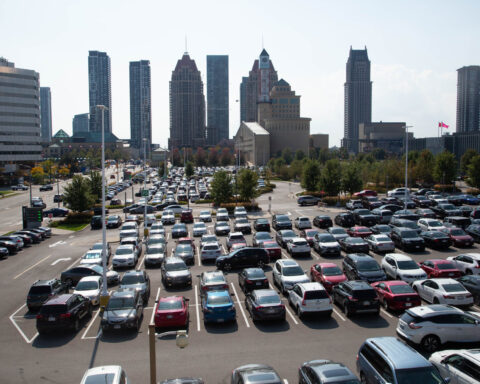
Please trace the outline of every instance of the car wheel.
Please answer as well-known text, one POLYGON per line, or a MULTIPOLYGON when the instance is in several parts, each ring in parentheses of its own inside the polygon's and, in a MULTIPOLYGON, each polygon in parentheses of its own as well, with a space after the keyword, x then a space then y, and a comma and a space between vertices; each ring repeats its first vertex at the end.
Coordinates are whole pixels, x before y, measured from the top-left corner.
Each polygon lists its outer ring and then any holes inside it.
POLYGON ((438 298, 435 297, 433 300, 433 304, 439 304, 439 302, 438 298))
POLYGON ((280 289, 282 293, 282 294, 286 295, 287 291, 283 285, 283 283, 280 288, 280 289))
POLYGON ((384 309, 388 311, 389 309, 389 305, 387 301, 387 300, 384 299, 382 304, 383 304, 384 309))
POLYGON ((349 317, 351 314, 348 308, 348 305, 345 301, 343 307, 344 311, 344 313, 346 317, 349 317))
POLYGON ((230 263, 225 263, 224 266, 224 270, 226 271, 230 271, 231 269, 232 268, 230 263))
POLYGON ((362 384, 367 384, 367 381, 365 376, 364 373, 361 373, 360 378, 362 384))
POLYGON ((465 271, 466 275, 472 275, 472 271, 468 269, 467 271, 466 269, 466 273, 465 271))
POLYGON ((441 345, 440 339, 435 335, 427 335, 422 339, 421 344, 420 344, 423 350, 427 352, 432 353, 439 349, 441 345))
POLYGON ((90 305, 88 311, 88 317, 90 318, 92 317, 93 309, 92 310, 92 305, 90 305))

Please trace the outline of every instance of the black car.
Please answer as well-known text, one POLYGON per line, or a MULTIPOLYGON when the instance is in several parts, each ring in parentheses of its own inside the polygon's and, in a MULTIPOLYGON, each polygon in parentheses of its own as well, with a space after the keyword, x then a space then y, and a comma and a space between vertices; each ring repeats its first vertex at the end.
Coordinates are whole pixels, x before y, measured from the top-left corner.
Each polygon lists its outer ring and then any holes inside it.
MULTIPOLYGON (((145 205, 138 205, 138 206, 129 210, 129 213, 134 214, 144 214, 145 210, 145 205)), ((155 213, 156 209, 157 208, 151 205, 147 205, 146 208, 146 213, 149 214, 155 213)))
POLYGON ((378 208, 383 205, 383 202, 380 201, 377 196, 363 196, 361 200, 362 202, 363 207, 370 210, 377 208, 378 208))
POLYGON ((343 227, 349 228, 355 225, 355 221, 352 213, 348 212, 342 212, 338 214, 337 214, 334 219, 335 224, 340 226, 343 227))
POLYGON ((31 239, 32 243, 36 244, 41 242, 42 240, 42 236, 38 234, 27 230, 22 230, 24 231, 18 231, 13 233, 12 235, 22 235, 27 236, 31 239))
POLYGON ((9 255, 12 255, 16 253, 19 249, 19 247, 16 242, 15 242, 11 240, 0 240, 0 247, 6 248, 8 251, 9 255))
POLYGON ((394 243, 396 248, 402 249, 406 251, 424 251, 425 247, 425 243, 423 239, 418 234, 416 231, 408 228, 400 227, 395 227, 392 231, 391 238, 394 243))
POLYGON ((50 297, 64 293, 68 293, 68 286, 64 284, 58 279, 52 279, 48 280, 38 280, 31 286, 27 296, 26 305, 30 311, 35 310, 41 307, 50 297))
POLYGON ((176 223, 172 228, 171 233, 172 239, 174 239, 188 236, 188 232, 187 227, 184 223, 176 223))
POLYGON ((268 320, 276 320, 285 321, 286 313, 285 305, 282 302, 280 297, 276 291, 272 289, 261 289, 257 290, 254 290, 246 294, 245 305, 247 310, 250 314, 253 321, 268 320))
POLYGON ((53 189, 53 185, 49 184, 44 184, 46 185, 41 185, 39 189, 39 191, 52 191, 53 189))
POLYGON ((269 263, 269 257, 268 253, 265 249, 261 248, 246 247, 234 251, 227 255, 217 257, 216 262, 216 267, 221 270, 225 270, 228 271, 232 269, 244 268, 249 267, 257 267, 262 268, 269 263))
POLYGON ((102 227, 102 216, 99 216, 97 215, 92 217, 90 225, 92 230, 97 229, 101 229, 102 227))
POLYGON ((267 365, 255 364, 250 364, 236 368, 232 371, 231 384, 247 383, 249 384, 256 383, 260 383, 259 378, 263 378, 261 382, 271 384, 282 384, 283 382, 280 378, 277 372, 271 367, 267 365))
POLYGON ((267 219, 261 218, 260 219, 256 219, 254 222, 254 227, 255 231, 260 232, 269 232, 270 230, 270 224, 267 219))
POLYGON ((436 218, 436 216, 435 212, 428 208, 420 208, 422 209, 418 209, 414 212, 420 217, 418 218, 436 218))
POLYGON ((460 206, 463 204, 463 200, 464 200, 462 196, 458 195, 451 195, 447 197, 448 202, 456 206, 460 206))
POLYGON ((422 208, 428 208, 432 205, 432 201, 425 196, 421 195, 416 195, 418 196, 412 196, 412 200, 416 205, 417 207, 422 208))
POLYGON ((59 203, 63 201, 63 195, 61 194, 55 194, 53 200, 54 203, 59 203))
POLYGON ((389 225, 393 228, 398 227, 402 227, 411 229, 415 231, 416 231, 419 235, 422 230, 418 224, 414 221, 413 221, 406 219, 402 219, 394 217, 391 220, 389 225))
MULTIPOLYGON (((130 210, 136 208, 140 206, 140 204, 134 203, 136 204, 132 204, 123 208, 123 213, 130 213, 130 210)), ((158 209, 158 206, 157 207, 158 209)))
POLYGON ((347 254, 342 263, 343 271, 349 280, 363 280, 369 282, 382 281, 387 279, 385 274, 376 260, 372 257, 366 254, 362 253, 358 253, 354 254, 347 254))
POLYGON ((445 249, 449 248, 452 244, 450 237, 446 234, 440 231, 426 231, 420 233, 420 237, 422 237, 424 241, 426 246, 433 249, 445 249))
POLYGON ((413 221, 417 222, 420 218, 419 215, 408 209, 403 209, 397 211, 393 214, 392 219, 401 219, 413 221))
POLYGON ((471 236, 474 240, 475 242, 479 243, 480 241, 480 225, 478 224, 472 224, 465 228, 465 232, 471 236))
POLYGON ((318 215, 314 217, 313 221, 313 225, 319 228, 325 229, 333 226, 332 220, 329 216, 325 215, 318 215))
POLYGON ((272 218, 272 226, 275 230, 288 229, 292 229, 292 223, 288 215, 279 215, 275 214, 272 218))
POLYGON ((367 242, 360 237, 347 237, 339 240, 340 247, 347 253, 369 253, 369 246, 367 242))
POLYGON ((392 229, 389 225, 385 224, 378 224, 373 226, 369 229, 371 230, 373 234, 384 234, 388 236, 390 236, 392 231, 392 229))
POLYGON ((301 206, 310 205, 317 205, 320 200, 320 198, 314 196, 308 195, 302 195, 304 196, 300 196, 297 200, 297 204, 301 206))
POLYGON ((455 205, 451 204, 439 204, 436 206, 431 208, 435 213, 437 217, 442 219, 448 216, 463 216, 463 214, 461 210, 455 207, 455 205))
POLYGON ((92 314, 92 306, 90 300, 78 294, 60 294, 62 295, 52 297, 42 305, 36 317, 36 327, 39 334, 42 335, 51 332, 57 333, 58 331, 67 330, 72 330, 76 332, 80 330, 82 319, 90 318, 92 314))
POLYGON ((465 205, 466 206, 462 206, 458 207, 461 212, 463 217, 469 218, 472 212, 473 212, 473 208, 469 206, 465 205))
POLYGON ((131 289, 139 292, 142 298, 145 305, 147 304, 150 296, 150 279, 148 275, 145 271, 141 270, 133 270, 125 272, 119 284, 119 289, 131 289))
POLYGON ((355 223, 356 224, 369 227, 374 225, 377 224, 379 219, 378 216, 374 215, 367 209, 356 209, 353 211, 353 215, 355 223))
POLYGON ((278 244, 283 248, 287 248, 287 241, 298 236, 294 231, 290 229, 291 230, 286 229, 288 230, 281 230, 277 232, 275 239, 278 244))
POLYGON ((161 277, 163 285, 166 287, 191 286, 192 282, 192 278, 191 273, 186 264, 181 258, 173 256, 174 257, 167 257, 164 261, 161 266, 161 277))
POLYGON ((112 293, 109 300, 102 317, 101 324, 102 331, 104 334, 108 331, 125 330, 134 330, 138 332, 140 328, 143 315, 143 304, 141 295, 139 291, 129 290, 120 290, 112 293))
POLYGON ((118 228, 120 227, 122 223, 122 219, 121 218, 119 215, 112 215, 107 218, 106 225, 107 228, 118 228))
POLYGON ((246 293, 256 289, 265 289, 269 288, 269 283, 267 278, 262 268, 245 268, 238 276, 238 282, 240 287, 242 291, 246 293))
MULTIPOLYGON (((93 265, 91 266, 77 266, 65 271, 61 273, 61 277, 60 278, 62 283, 70 287, 76 286, 76 285, 83 277, 92 276, 103 276, 103 268, 98 265, 93 265)), ((107 284, 113 284, 118 283, 118 273, 109 271, 107 273, 107 284)))
POLYGON ((45 217, 49 217, 47 216, 52 215, 52 217, 65 217, 68 215, 69 211, 68 209, 64 208, 51 208, 51 209, 43 211, 43 216, 45 217))
POLYGON ((465 288, 466 289, 473 295, 475 304, 480 304, 480 275, 466 275, 457 279, 465 288))
POLYGON ((368 312, 378 315, 380 311, 380 304, 375 289, 369 285, 366 281, 347 281, 334 286, 332 292, 334 303, 342 307, 346 316, 361 312, 363 313, 368 312))
MULTIPOLYGON (((101 216, 102 214, 102 207, 100 206, 96 206, 92 208, 92 213, 93 211, 94 216, 101 216)), ((106 215, 107 213, 108 215, 109 211, 106 207, 105 212, 106 215)))

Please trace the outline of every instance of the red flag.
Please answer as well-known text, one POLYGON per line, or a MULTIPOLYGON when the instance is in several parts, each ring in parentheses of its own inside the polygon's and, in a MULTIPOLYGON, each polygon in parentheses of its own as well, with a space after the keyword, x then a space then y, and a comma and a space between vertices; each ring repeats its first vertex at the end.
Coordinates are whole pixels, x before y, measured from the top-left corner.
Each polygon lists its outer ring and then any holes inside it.
POLYGON ((449 128, 449 125, 446 124, 442 122, 439 122, 438 125, 438 127, 443 128, 449 128))

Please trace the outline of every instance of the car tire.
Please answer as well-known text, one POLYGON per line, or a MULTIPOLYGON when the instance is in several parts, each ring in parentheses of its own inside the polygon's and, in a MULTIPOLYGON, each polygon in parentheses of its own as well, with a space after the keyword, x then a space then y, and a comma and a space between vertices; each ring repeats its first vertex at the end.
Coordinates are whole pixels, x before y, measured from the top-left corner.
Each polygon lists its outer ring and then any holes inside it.
POLYGON ((473 274, 471 270, 467 269, 465 273, 467 275, 472 275, 473 274))
POLYGON ((281 293, 285 295, 286 295, 287 291, 284 286, 283 283, 280 287, 281 293))
POLYGON ((383 304, 384 309, 387 311, 389 311, 390 307, 389 309, 389 305, 387 301, 387 300, 384 299, 382 304, 383 304))
POLYGON ((420 345, 423 350, 427 352, 432 353, 436 351, 440 348, 441 344, 440 339, 435 335, 431 335, 431 334, 426 336, 421 340, 420 345))
POLYGON ((368 382, 367 381, 364 373, 361 373, 360 376, 360 380, 362 384, 368 384, 368 382))
POLYGON ((348 308, 348 304, 345 302, 344 301, 343 310, 343 311, 346 317, 350 317, 351 313, 348 308))
POLYGON ((300 308, 300 306, 297 306, 296 308, 296 312, 299 319, 302 319, 303 318, 303 314, 300 308))
POLYGON ((90 305, 88 311, 88 317, 91 318, 92 318, 93 312, 92 305, 90 305))
POLYGON ((230 271, 232 268, 230 263, 225 263, 223 267, 224 270, 226 271, 230 271))
POLYGON ((437 300, 439 299, 435 297, 433 300, 433 304, 440 304, 439 300, 437 300))

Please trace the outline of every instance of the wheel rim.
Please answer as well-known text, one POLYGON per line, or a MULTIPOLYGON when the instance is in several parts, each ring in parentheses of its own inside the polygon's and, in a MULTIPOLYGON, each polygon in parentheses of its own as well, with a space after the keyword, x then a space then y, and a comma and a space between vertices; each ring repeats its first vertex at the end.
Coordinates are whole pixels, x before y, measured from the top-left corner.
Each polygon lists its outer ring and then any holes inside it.
POLYGON ((226 263, 224 267, 225 269, 225 270, 229 271, 231 268, 231 266, 228 262, 227 265, 226 263))
POLYGON ((383 302, 383 307, 384 305, 385 310, 388 310, 388 303, 385 299, 383 302))
POLYGON ((363 384, 367 384, 367 382, 364 374, 362 372, 361 377, 361 383, 363 384))
POLYGON ((422 345, 425 350, 429 352, 432 352, 438 349, 440 343, 439 342, 438 338, 435 336, 429 336, 425 337, 423 342, 422 345))

